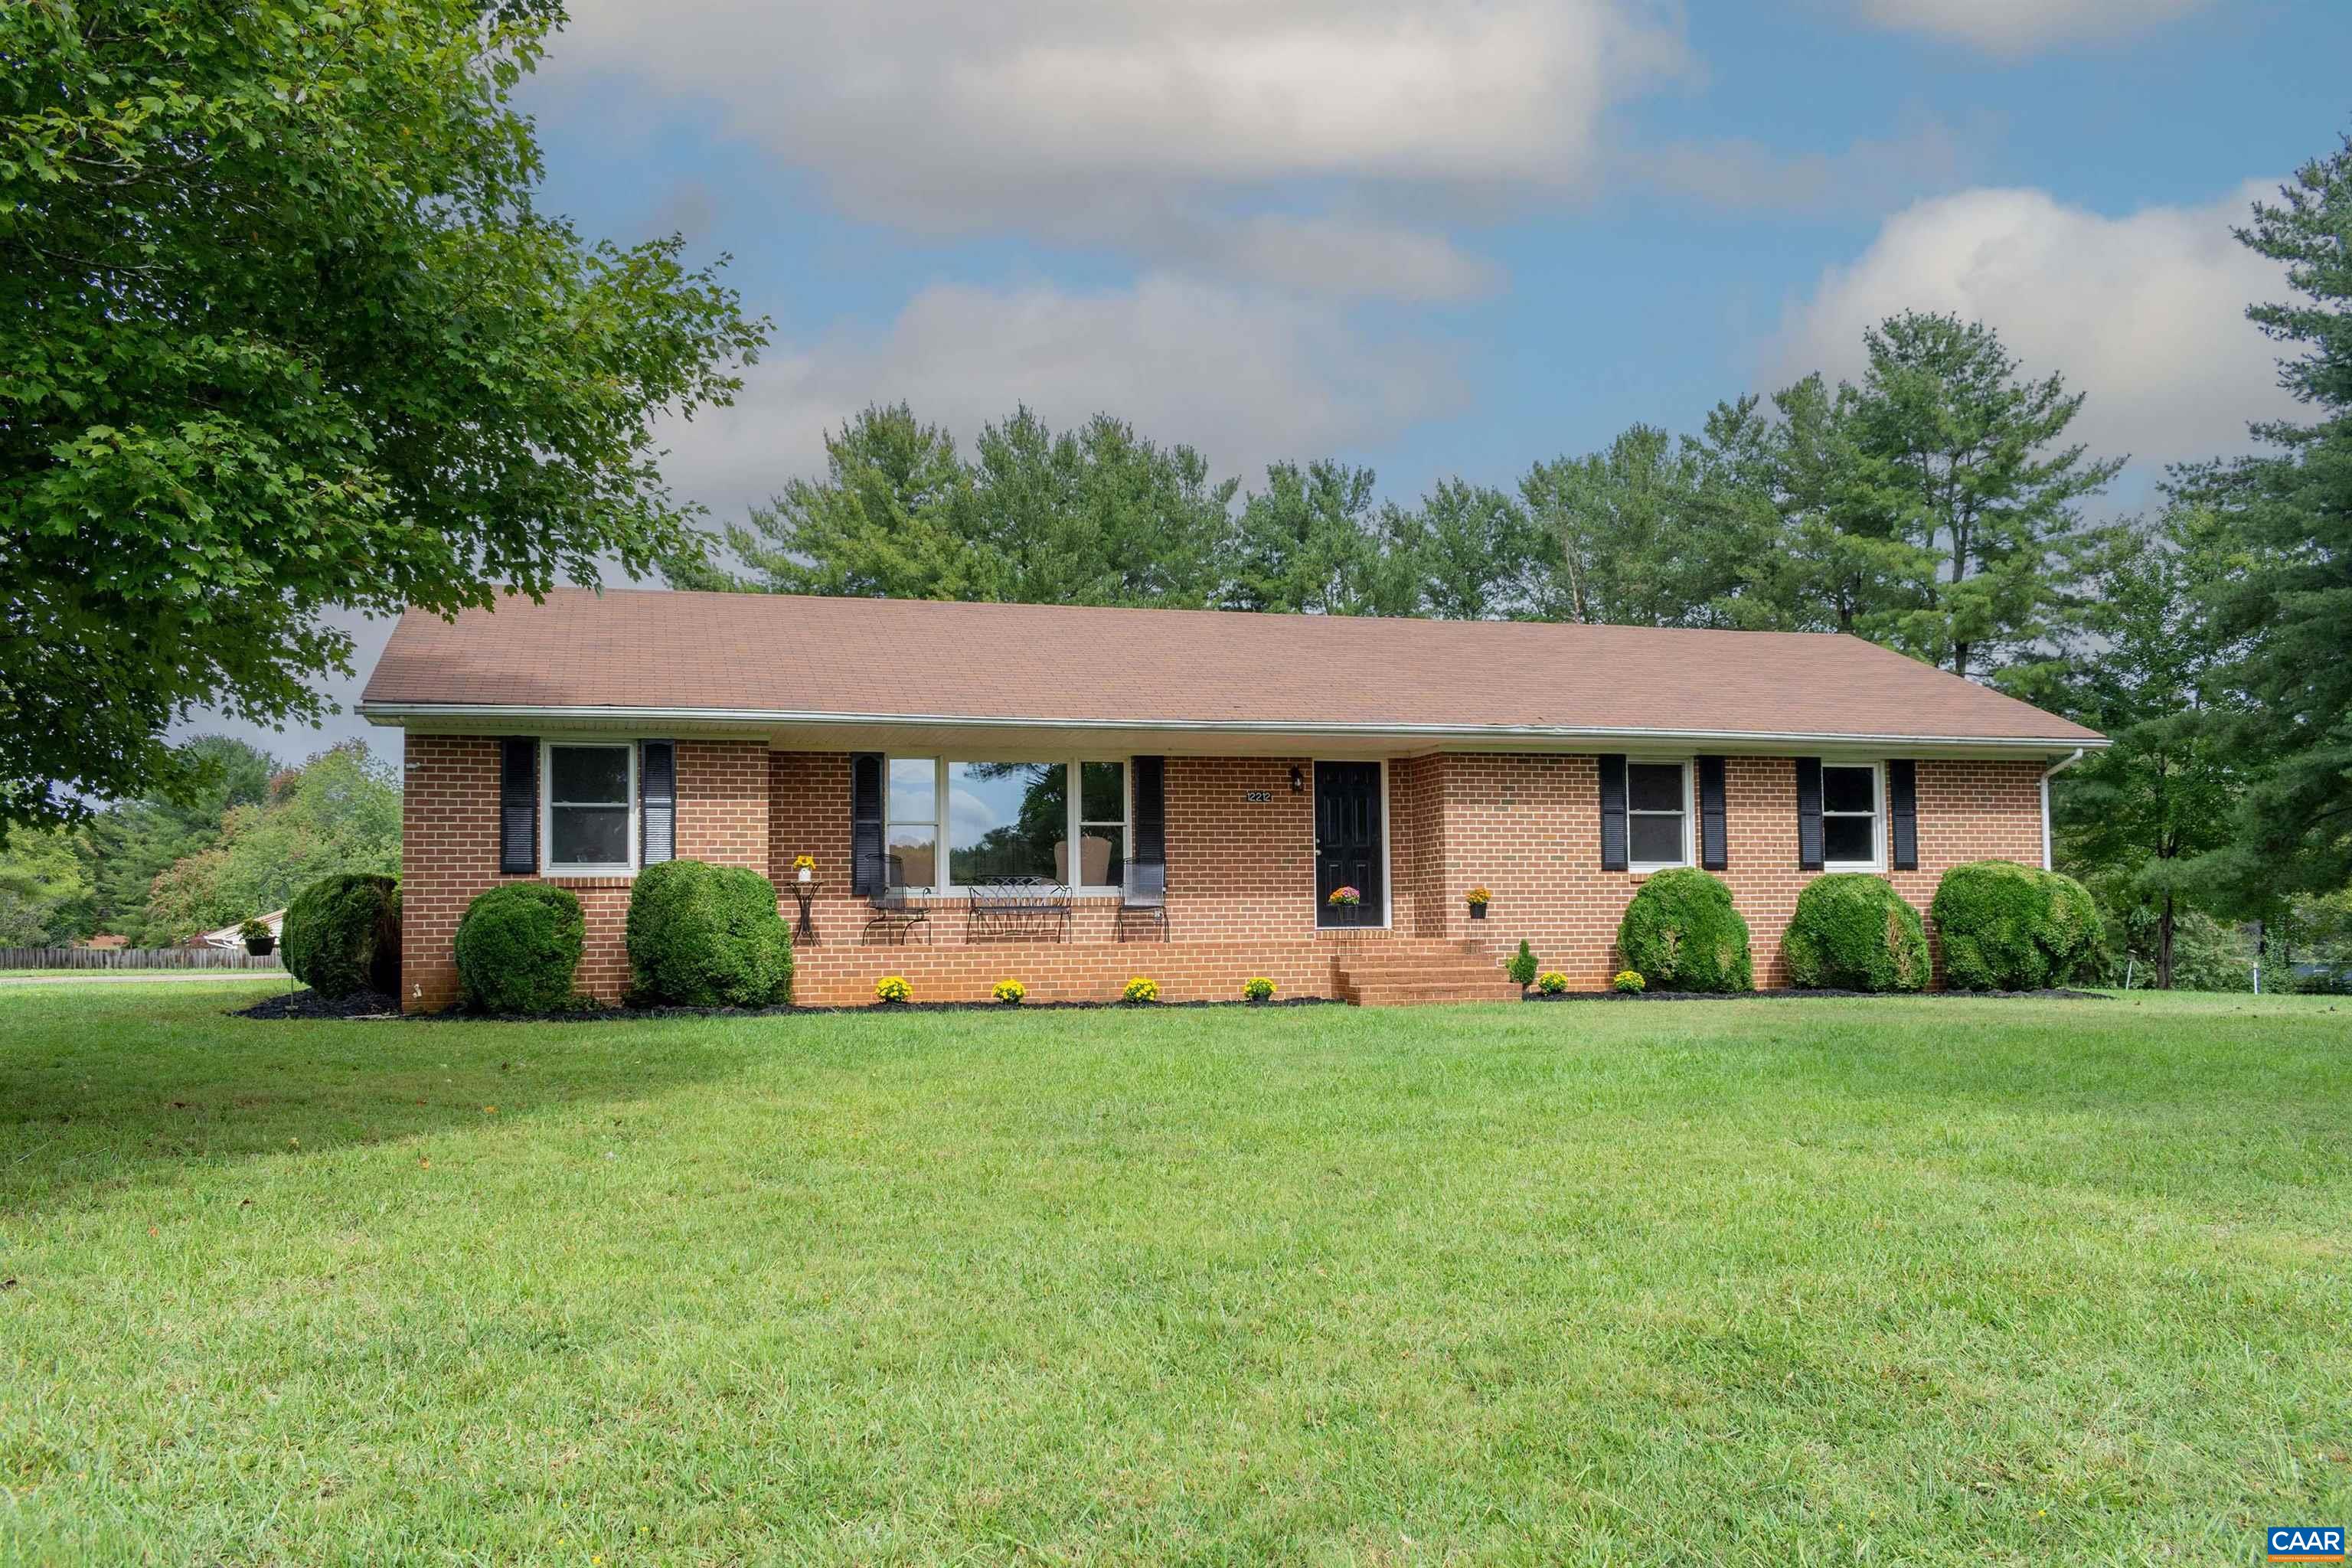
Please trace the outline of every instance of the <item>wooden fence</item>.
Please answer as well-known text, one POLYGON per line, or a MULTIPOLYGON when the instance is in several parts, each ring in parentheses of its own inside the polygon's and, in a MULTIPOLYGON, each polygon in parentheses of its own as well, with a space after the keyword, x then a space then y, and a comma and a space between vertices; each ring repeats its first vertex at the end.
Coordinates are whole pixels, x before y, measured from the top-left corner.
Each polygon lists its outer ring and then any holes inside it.
POLYGON ((0 970, 241 970, 284 973, 279 952, 257 957, 237 949, 184 948, 124 948, 121 949, 0 947, 0 970))

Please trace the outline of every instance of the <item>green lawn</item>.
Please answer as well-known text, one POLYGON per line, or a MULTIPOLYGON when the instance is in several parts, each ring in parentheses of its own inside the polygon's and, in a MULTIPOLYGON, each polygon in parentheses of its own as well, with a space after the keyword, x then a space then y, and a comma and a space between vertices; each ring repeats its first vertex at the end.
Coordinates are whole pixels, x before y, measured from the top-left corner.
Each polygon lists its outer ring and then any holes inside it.
POLYGON ((26 987, 0 994, 0 1555, 12 1562, 583 1563, 829 1562, 2238 1563, 2260 1560, 2259 1526, 2352 1520, 2352 1005, 2318 999, 1843 1002, 888 1016, 549 1026, 257 1023, 220 1014, 257 985, 26 987))

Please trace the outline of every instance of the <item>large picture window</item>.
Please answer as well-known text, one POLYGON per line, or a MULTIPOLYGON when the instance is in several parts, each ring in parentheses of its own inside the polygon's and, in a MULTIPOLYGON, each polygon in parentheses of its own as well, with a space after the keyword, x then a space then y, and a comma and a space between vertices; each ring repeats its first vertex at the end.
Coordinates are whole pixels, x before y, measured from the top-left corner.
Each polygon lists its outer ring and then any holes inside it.
POLYGON ((1875 764, 1824 764, 1822 769, 1822 789, 1823 865, 1826 870, 1883 870, 1880 771, 1875 764))
POLYGON ((1629 866, 1634 871, 1650 871, 1684 866, 1689 863, 1689 797, 1688 767, 1685 763, 1646 763, 1635 761, 1627 763, 1627 821, 1629 866))
POLYGON ((885 837, 890 854, 899 858, 908 887, 942 892, 1016 879, 1030 879, 1100 892, 1116 889, 1123 874, 1129 841, 1127 766, 1124 762, 973 761, 891 757, 888 761, 885 837))
POLYGON ((541 774, 544 781, 545 868, 550 875, 626 875, 635 868, 635 746, 631 743, 547 743, 541 774))

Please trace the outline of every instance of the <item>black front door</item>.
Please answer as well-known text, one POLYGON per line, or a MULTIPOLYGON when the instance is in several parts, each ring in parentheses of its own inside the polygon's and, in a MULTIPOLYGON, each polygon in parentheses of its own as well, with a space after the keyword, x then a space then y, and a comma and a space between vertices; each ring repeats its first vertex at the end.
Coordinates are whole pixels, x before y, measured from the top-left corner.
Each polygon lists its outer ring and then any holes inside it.
POLYGON ((1328 927, 1383 925, 1385 910, 1381 768, 1379 763, 1318 763, 1314 766, 1317 834, 1316 849, 1318 924, 1328 927), (1352 905, 1333 905, 1329 895, 1342 887, 1354 887, 1361 901, 1352 905))

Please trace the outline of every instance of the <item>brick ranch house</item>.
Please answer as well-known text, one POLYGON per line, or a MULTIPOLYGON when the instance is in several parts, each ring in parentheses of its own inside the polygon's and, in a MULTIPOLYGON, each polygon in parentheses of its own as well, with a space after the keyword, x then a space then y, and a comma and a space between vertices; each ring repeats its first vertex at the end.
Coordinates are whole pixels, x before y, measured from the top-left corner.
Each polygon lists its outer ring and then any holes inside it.
POLYGON ((1780 940, 1800 889, 1822 870, 1882 871, 1923 911, 1944 868, 1979 858, 2047 864, 2049 774, 2104 741, 2091 730, 1848 636, 566 589, 446 621, 414 611, 400 621, 363 693, 365 717, 405 731, 404 984, 411 1010, 455 1001, 454 931, 470 899, 504 879, 544 879, 576 890, 588 916, 583 988, 610 1002, 628 984, 623 923, 635 872, 672 855, 752 868, 776 881, 782 912, 797 921, 803 890, 814 935, 797 942, 795 999, 818 1005, 866 1002, 881 974, 904 974, 921 999, 982 998, 997 978, 1019 977, 1034 999, 1112 997, 1131 974, 1155 977, 1168 998, 1233 997, 1246 976, 1266 974, 1288 994, 1393 1001, 1516 994, 1495 967, 1523 939, 1580 989, 1607 984, 1620 915, 1646 874, 1698 864, 1724 876, 1753 932, 1759 985, 1784 982, 1780 940), (1007 885, 1043 919, 992 919, 1007 885), (1164 880, 1164 926, 1144 909, 1153 880, 1164 880), (1488 916, 1474 921, 1465 892, 1490 889, 1488 916), (1362 894, 1352 908, 1328 901, 1342 883, 1362 894), (815 862, 809 887, 794 886, 801 855, 815 862))

